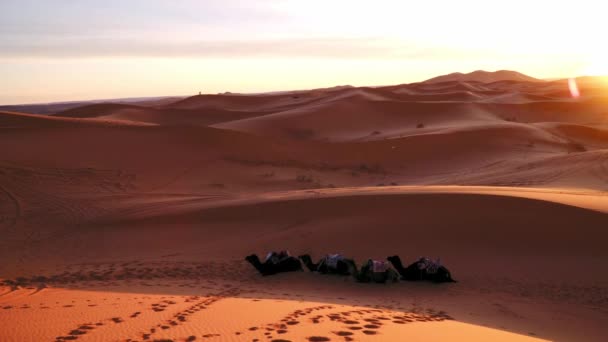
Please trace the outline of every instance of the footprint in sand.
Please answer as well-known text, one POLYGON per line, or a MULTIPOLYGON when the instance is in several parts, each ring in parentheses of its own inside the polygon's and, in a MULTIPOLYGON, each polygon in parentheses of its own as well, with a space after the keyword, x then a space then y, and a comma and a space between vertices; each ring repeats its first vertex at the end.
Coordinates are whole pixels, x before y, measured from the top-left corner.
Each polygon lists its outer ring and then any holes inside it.
POLYGON ((218 337, 222 335, 218 334, 207 334, 202 336, 204 337, 202 338, 205 338, 218 337))
POLYGON ((86 331, 81 330, 77 329, 75 330, 73 330, 69 332, 69 335, 82 335, 86 334, 86 331))
POLYGON ((365 319, 363 320, 371 324, 381 325, 383 324, 379 321, 375 319, 365 319))

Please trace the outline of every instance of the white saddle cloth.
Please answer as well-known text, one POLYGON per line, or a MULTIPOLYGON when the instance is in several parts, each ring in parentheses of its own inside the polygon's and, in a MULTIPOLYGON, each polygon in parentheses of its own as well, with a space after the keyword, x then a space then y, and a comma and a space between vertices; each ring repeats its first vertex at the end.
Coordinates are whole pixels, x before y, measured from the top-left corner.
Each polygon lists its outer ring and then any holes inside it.
POLYGON ((337 264, 339 261, 344 259, 344 257, 342 255, 338 254, 331 254, 326 257, 326 262, 328 267, 335 269, 337 268, 337 264))

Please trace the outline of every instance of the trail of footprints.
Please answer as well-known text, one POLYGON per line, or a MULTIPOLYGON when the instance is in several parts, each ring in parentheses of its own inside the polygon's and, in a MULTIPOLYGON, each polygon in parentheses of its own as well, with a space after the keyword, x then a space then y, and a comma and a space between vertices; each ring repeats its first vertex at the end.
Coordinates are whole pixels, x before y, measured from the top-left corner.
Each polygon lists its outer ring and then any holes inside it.
MULTIPOLYGON (((15 279, 0 280, 0 284, 15 290, 19 288, 43 288, 49 285, 56 285, 74 287, 78 287, 83 284, 116 285, 116 281, 130 280, 139 281, 141 286, 162 286, 162 284, 154 283, 155 280, 178 280, 197 281, 213 279, 229 279, 243 281, 244 268, 247 266, 237 260, 225 262, 201 262, 197 263, 177 262, 145 262, 135 261, 118 264, 113 263, 82 264, 69 266, 62 272, 50 275, 36 275, 29 277, 19 277, 15 279)), ((178 285, 182 287, 197 287, 192 282, 178 285)))
MULTIPOLYGON (((454 319, 445 312, 429 309, 415 308, 410 312, 405 313, 365 307, 359 309, 340 311, 335 305, 321 305, 291 312, 278 321, 251 327, 243 331, 237 331, 233 334, 241 336, 245 340, 255 342, 269 341, 274 342, 291 342, 286 336, 297 326, 306 324, 321 325, 326 322, 340 323, 341 328, 333 330, 325 336, 308 336, 307 340, 311 342, 334 341, 355 341, 358 336, 366 336, 381 335, 382 328, 389 324, 406 324, 416 322, 436 322, 454 319)), ((181 341, 197 341, 197 336, 188 336, 176 340, 153 338, 158 333, 189 322, 190 317, 224 298, 238 296, 241 292, 237 289, 232 288, 209 296, 193 296, 185 297, 183 303, 190 303, 187 307, 173 314, 170 318, 159 322, 140 334, 135 338, 131 338, 124 340, 129 342, 144 341, 164 342, 181 341)), ((122 323, 126 320, 121 317, 114 317, 101 321, 78 324, 64 335, 55 338, 55 342, 76 340, 102 326, 122 323)), ((174 297, 170 297, 149 305, 145 310, 156 313, 171 309, 171 306, 178 304, 174 297)), ((218 334, 204 334, 198 337, 203 340, 222 337, 218 334)), ((142 311, 136 311, 125 319, 135 319, 142 315, 142 311)))
POLYGON ((304 323, 313 324, 320 324, 329 321, 343 324, 343 329, 330 332, 332 337, 324 336, 310 336, 306 339, 311 342, 330 341, 335 339, 355 342, 357 335, 378 335, 385 324, 404 324, 416 322, 436 322, 454 319, 445 312, 429 309, 425 311, 419 308, 414 309, 411 313, 400 313, 386 310, 363 308, 354 310, 326 312, 335 308, 331 305, 323 305, 305 309, 297 310, 287 315, 278 322, 270 323, 260 327, 255 326, 247 329, 251 332, 263 331, 264 338, 260 336, 250 341, 256 342, 267 340, 274 342, 290 342, 290 340, 278 337, 289 333, 289 328, 303 323, 301 319, 306 318, 304 323))
MULTIPOLYGON (((83 282, 98 282, 104 285, 114 285, 117 281, 140 280, 140 285, 158 286, 162 285, 145 283, 157 279, 172 279, 198 281, 192 284, 164 285, 169 286, 208 288, 220 286, 228 289, 213 295, 184 297, 185 303, 192 303, 186 308, 173 314, 171 318, 157 323, 134 338, 125 340, 130 342, 141 341, 159 341, 170 342, 172 339, 155 339, 154 336, 173 327, 188 323, 191 316, 207 308, 214 303, 224 298, 238 296, 242 291, 231 285, 218 283, 213 279, 222 280, 236 279, 243 284, 251 281, 243 278, 243 273, 236 264, 215 262, 205 263, 162 262, 158 263, 144 263, 135 261, 119 264, 115 263, 80 265, 74 265, 64 272, 53 276, 37 276, 2 281, 0 285, 8 286, 13 290, 24 287, 38 291, 50 284, 71 285, 75 287, 83 282), (213 287, 201 286, 200 281, 204 281, 213 287), (70 269, 77 266, 75 272, 70 269)), ((291 342, 287 337, 291 329, 303 324, 321 325, 325 322, 336 322, 342 325, 341 329, 333 331, 327 336, 308 336, 308 342, 330 341, 355 341, 358 336, 366 336, 381 335, 382 328, 388 324, 405 324, 415 322, 429 322, 453 319, 443 311, 423 310, 417 307, 408 313, 399 313, 373 308, 365 308, 347 311, 336 311, 336 306, 322 305, 292 312, 279 321, 234 332, 244 340, 255 342, 267 341, 274 342, 291 342)), ((56 342, 76 340, 102 326, 122 323, 126 320, 136 319, 143 313, 137 310, 126 318, 114 317, 97 322, 88 322, 76 325, 64 335, 55 338, 56 342)), ((162 299, 144 309, 156 313, 168 310, 177 303, 175 296, 168 299, 162 299)), ((197 341, 197 336, 180 337, 179 341, 197 341)), ((221 336, 217 334, 204 334, 198 338, 209 339, 221 336)), ((18 308, 7 305, 0 308, 6 310, 18 308)), ((49 308, 46 304, 40 303, 42 309, 49 308)), ((99 304, 86 303, 90 308, 99 304)), ((72 304, 62 305, 67 308, 75 306, 72 304)), ((28 309, 30 306, 24 305, 19 309, 28 309)))
MULTIPOLYGON (((186 298, 185 302, 193 303, 185 309, 178 312, 173 315, 173 318, 157 324, 141 335, 142 340, 146 341, 151 340, 154 334, 161 330, 167 330, 174 326, 178 326, 187 322, 189 316, 207 308, 211 305, 220 300, 227 297, 233 297, 238 295, 240 291, 236 289, 228 289, 230 290, 223 291, 217 294, 206 297, 193 296, 186 298)), ((185 341, 192 341, 196 340, 196 336, 188 336, 185 341)), ((214 334, 203 335, 204 338, 209 337, 215 337, 220 335, 214 334)), ((153 305, 153 311, 160 311, 156 308, 161 307, 161 305, 157 306, 153 305)))
MULTIPOLYGON (((189 316, 205 309, 216 302, 224 298, 236 296, 241 292, 235 289, 229 289, 208 297, 195 296, 185 297, 184 303, 193 303, 185 309, 177 312, 173 315, 171 319, 165 320, 157 324, 140 334, 141 341, 163 341, 168 342, 173 340, 165 339, 152 339, 157 332, 170 329, 172 327, 186 323, 189 316)), ((122 317, 113 317, 112 318, 93 323, 90 322, 77 325, 77 327, 71 330, 66 334, 55 338, 55 342, 76 340, 81 336, 93 331, 96 328, 109 324, 119 324, 125 321, 122 317)), ((156 303, 152 303, 148 309, 153 312, 161 312, 166 310, 178 303, 173 300, 164 299, 156 303)), ((128 319, 134 319, 141 315, 142 311, 137 311, 130 315, 128 319)), ((208 334, 201 336, 204 338, 219 337, 219 334, 208 334)), ((189 341, 195 341, 197 336, 190 336, 182 340, 189 341)), ((133 342, 140 341, 137 339, 126 339, 126 341, 133 342)))
MULTIPOLYGON (((72 340, 78 340, 79 336, 87 334, 90 331, 101 326, 105 325, 107 322, 100 321, 95 323, 86 323, 78 325, 78 326, 70 331, 65 335, 56 337, 55 340, 57 342, 72 340)), ((115 317, 108 320, 108 321, 116 323, 121 323, 122 319, 118 317, 115 317)))

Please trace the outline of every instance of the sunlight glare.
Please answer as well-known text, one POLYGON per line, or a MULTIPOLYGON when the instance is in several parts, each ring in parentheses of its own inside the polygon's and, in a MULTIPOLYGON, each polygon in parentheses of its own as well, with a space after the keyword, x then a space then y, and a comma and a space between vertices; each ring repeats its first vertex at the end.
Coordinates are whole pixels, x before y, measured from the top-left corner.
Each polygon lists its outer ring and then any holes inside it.
POLYGON ((587 64, 587 68, 585 70, 584 74, 588 76, 608 76, 608 52, 603 52, 605 53, 600 53, 590 58, 590 60, 587 64))
POLYGON ((576 98, 580 97, 580 92, 578 87, 577 82, 575 78, 571 78, 568 80, 568 84, 571 95, 574 98, 576 98))

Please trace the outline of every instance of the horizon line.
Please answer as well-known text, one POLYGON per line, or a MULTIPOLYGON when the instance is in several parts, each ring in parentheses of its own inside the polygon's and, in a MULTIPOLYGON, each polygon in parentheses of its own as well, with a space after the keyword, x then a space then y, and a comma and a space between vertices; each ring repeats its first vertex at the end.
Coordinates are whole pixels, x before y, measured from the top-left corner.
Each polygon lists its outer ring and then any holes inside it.
MULTIPOLYGON (((186 95, 182 94, 164 95, 135 95, 122 97, 100 98, 85 98, 70 100, 60 100, 48 102, 34 102, 18 103, 0 104, 0 107, 19 106, 52 105, 78 103, 82 102, 107 101, 117 101, 134 100, 132 101, 151 99, 159 99, 175 97, 184 98, 201 95, 258 95, 278 93, 300 92, 341 87, 364 88, 376 88, 422 83, 437 77, 445 76, 455 74, 461 74, 465 75, 480 71, 484 72, 493 73, 503 71, 518 72, 513 70, 502 69, 497 71, 476 70, 468 73, 456 72, 436 76, 420 81, 405 83, 377 85, 370 86, 346 84, 306 89, 301 88, 297 89, 275 90, 258 92, 233 92, 229 91, 212 93, 205 93, 186 95)), ((608 75, 581 75, 573 77, 537 78, 538 80, 546 82, 551 82, 567 80, 572 78, 576 79, 588 77, 608 77, 608 75)), ((534 77, 529 75, 517 72, 525 76, 534 77)))

